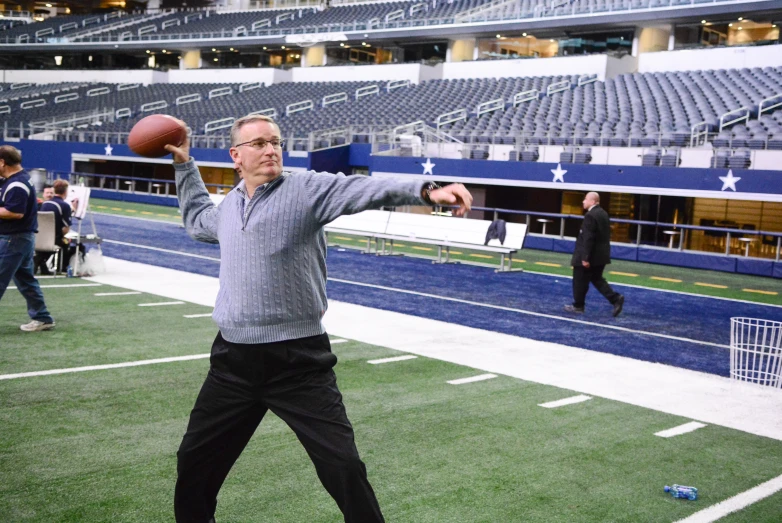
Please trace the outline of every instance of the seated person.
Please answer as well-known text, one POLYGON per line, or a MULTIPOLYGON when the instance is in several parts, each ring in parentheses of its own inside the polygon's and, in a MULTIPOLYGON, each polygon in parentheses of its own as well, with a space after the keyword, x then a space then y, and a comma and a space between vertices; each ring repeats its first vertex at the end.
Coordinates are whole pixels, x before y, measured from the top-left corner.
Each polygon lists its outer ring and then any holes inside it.
MULTIPOLYGON (((67 195, 69 183, 66 180, 57 179, 52 186, 53 196, 47 200, 47 190, 45 186, 44 191, 44 200, 40 208, 40 212, 53 212, 55 219, 55 244, 61 247, 62 267, 67 267, 72 253, 65 235, 69 232, 71 224, 72 210, 70 204, 63 199, 67 195)), ((52 274, 46 265, 46 263, 51 253, 40 252, 35 254, 35 264, 36 268, 40 269, 40 274, 44 275, 48 275, 52 274)))
POLYGON ((47 183, 43 185, 42 197, 38 199, 38 209, 40 210, 43 203, 52 199, 54 196, 53 186, 47 183))

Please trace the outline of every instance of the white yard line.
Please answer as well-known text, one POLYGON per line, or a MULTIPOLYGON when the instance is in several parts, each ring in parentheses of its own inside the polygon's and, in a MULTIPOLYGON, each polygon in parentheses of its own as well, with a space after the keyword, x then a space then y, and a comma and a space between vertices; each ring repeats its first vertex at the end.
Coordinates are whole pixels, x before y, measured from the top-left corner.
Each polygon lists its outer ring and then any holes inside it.
POLYGON ((483 381, 494 378, 499 377, 495 374, 482 374, 480 375, 447 381, 447 384, 458 385, 476 382, 483 381))
POLYGON ((330 339, 330 344, 339 344, 348 342, 350 340, 344 339, 330 339))
POLYGON ((409 360, 418 358, 418 356, 412 355, 406 355, 404 356, 391 357, 385 358, 372 360, 368 360, 367 363, 375 365, 380 364, 395 362, 409 360))
MULTIPOLYGON (((610 399, 715 425, 727 427, 782 441, 782 395, 778 391, 709 374, 552 343, 544 342, 413 316, 330 300, 324 323, 330 334, 361 342, 466 366, 483 371, 563 388, 577 393, 610 399), (687 397, 687 402, 672 402, 669 397, 687 397)), ((219 286, 217 278, 109 258, 105 258, 108 273, 88 279, 112 286, 145 292, 162 297, 213 307, 219 286)))
POLYGON ((391 287, 339 279, 329 278, 330 281, 406 294, 436 299, 444 301, 458 303, 492 309, 551 319, 601 328, 661 338, 729 349, 728 345, 646 331, 582 320, 551 314, 542 313, 515 308, 473 301, 391 287))
POLYGON ((174 254, 188 257, 220 262, 220 258, 212 257, 190 253, 155 247, 136 244, 114 240, 103 239, 104 243, 114 244, 149 250, 171 254, 174 254))
MULTIPOLYGON (((88 287, 94 287, 101 286, 104 284, 98 283, 82 283, 78 284, 66 284, 44 285, 40 285, 41 288, 46 289, 55 288, 88 287)), ((9 286, 6 290, 12 290, 18 289, 14 286, 9 286)))
POLYGON ((711 523, 720 519, 727 515, 742 509, 782 490, 782 475, 781 475, 744 492, 723 501, 705 509, 695 513, 686 518, 677 521, 676 523, 711 523))
POLYGON ((94 296, 102 297, 105 296, 119 296, 134 295, 138 295, 143 294, 139 291, 130 291, 126 292, 121 292, 99 293, 95 293, 94 296))
POLYGON ((593 399, 589 396, 583 395, 574 396, 550 402, 539 404, 538 406, 546 408, 557 408, 563 406, 584 402, 593 399))
POLYGON ((185 315, 182 317, 187 318, 195 318, 212 317, 213 313, 204 313, 200 314, 195 314, 185 315))
POLYGON ((99 370, 113 369, 155 364, 194 360, 208 358, 211 354, 194 355, 162 358, 158 359, 133 361, 114 364, 109 364, 50 370, 1 375, 0 380, 6 380, 33 377, 54 375, 99 370))
POLYGON ((655 433, 654 435, 659 437, 668 438, 688 433, 707 426, 707 425, 702 423, 696 422, 690 422, 672 428, 655 433))
POLYGON ((164 302, 148 303, 138 304, 139 307, 146 307, 161 306, 178 305, 186 303, 183 301, 171 301, 169 302, 164 302))

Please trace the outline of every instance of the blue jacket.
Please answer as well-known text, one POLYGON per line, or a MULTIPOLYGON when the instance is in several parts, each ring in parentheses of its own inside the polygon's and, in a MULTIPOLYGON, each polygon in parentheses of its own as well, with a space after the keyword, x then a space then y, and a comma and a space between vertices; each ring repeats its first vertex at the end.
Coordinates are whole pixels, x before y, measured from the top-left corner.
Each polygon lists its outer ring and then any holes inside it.
POLYGON ((25 215, 22 219, 0 219, 0 234, 4 235, 11 234, 37 232, 37 202, 35 190, 26 171, 22 170, 6 179, 0 187, 0 206, 5 207, 8 211, 25 215))

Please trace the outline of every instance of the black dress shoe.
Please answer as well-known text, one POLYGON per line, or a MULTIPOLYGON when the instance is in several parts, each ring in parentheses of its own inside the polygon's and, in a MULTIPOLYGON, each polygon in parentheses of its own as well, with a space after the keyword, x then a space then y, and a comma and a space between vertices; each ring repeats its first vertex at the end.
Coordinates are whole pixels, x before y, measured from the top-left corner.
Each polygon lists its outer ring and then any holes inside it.
POLYGON ((584 307, 577 307, 573 305, 565 305, 563 309, 567 312, 579 314, 583 314, 584 312, 584 307))
POLYGON ((624 297, 623 295, 619 295, 618 299, 616 301, 613 305, 614 305, 613 310, 613 317, 616 317, 622 312, 623 308, 624 301, 624 297))

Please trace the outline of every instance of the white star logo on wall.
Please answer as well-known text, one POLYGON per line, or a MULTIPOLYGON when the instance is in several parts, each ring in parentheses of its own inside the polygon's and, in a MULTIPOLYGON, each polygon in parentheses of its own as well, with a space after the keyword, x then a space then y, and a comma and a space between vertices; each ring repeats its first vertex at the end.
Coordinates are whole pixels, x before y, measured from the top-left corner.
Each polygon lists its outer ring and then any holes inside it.
POLYGON ((726 176, 718 178, 724 183, 720 191, 724 191, 729 188, 736 193, 736 183, 742 179, 739 177, 734 177, 732 171, 733 170, 729 170, 726 176))
POLYGON ((107 144, 105 148, 104 147, 105 155, 109 156, 113 155, 112 154, 113 149, 110 144, 107 144))
POLYGON ((557 182, 558 181, 564 183, 564 175, 569 171, 561 169, 561 164, 558 163, 558 164, 556 169, 552 169, 551 171, 554 175, 553 182, 557 182))
POLYGON ((424 169, 423 174, 426 175, 426 174, 433 175, 433 168, 434 168, 436 164, 432 163, 431 162, 430 158, 427 158, 427 161, 424 163, 422 165, 424 169))

